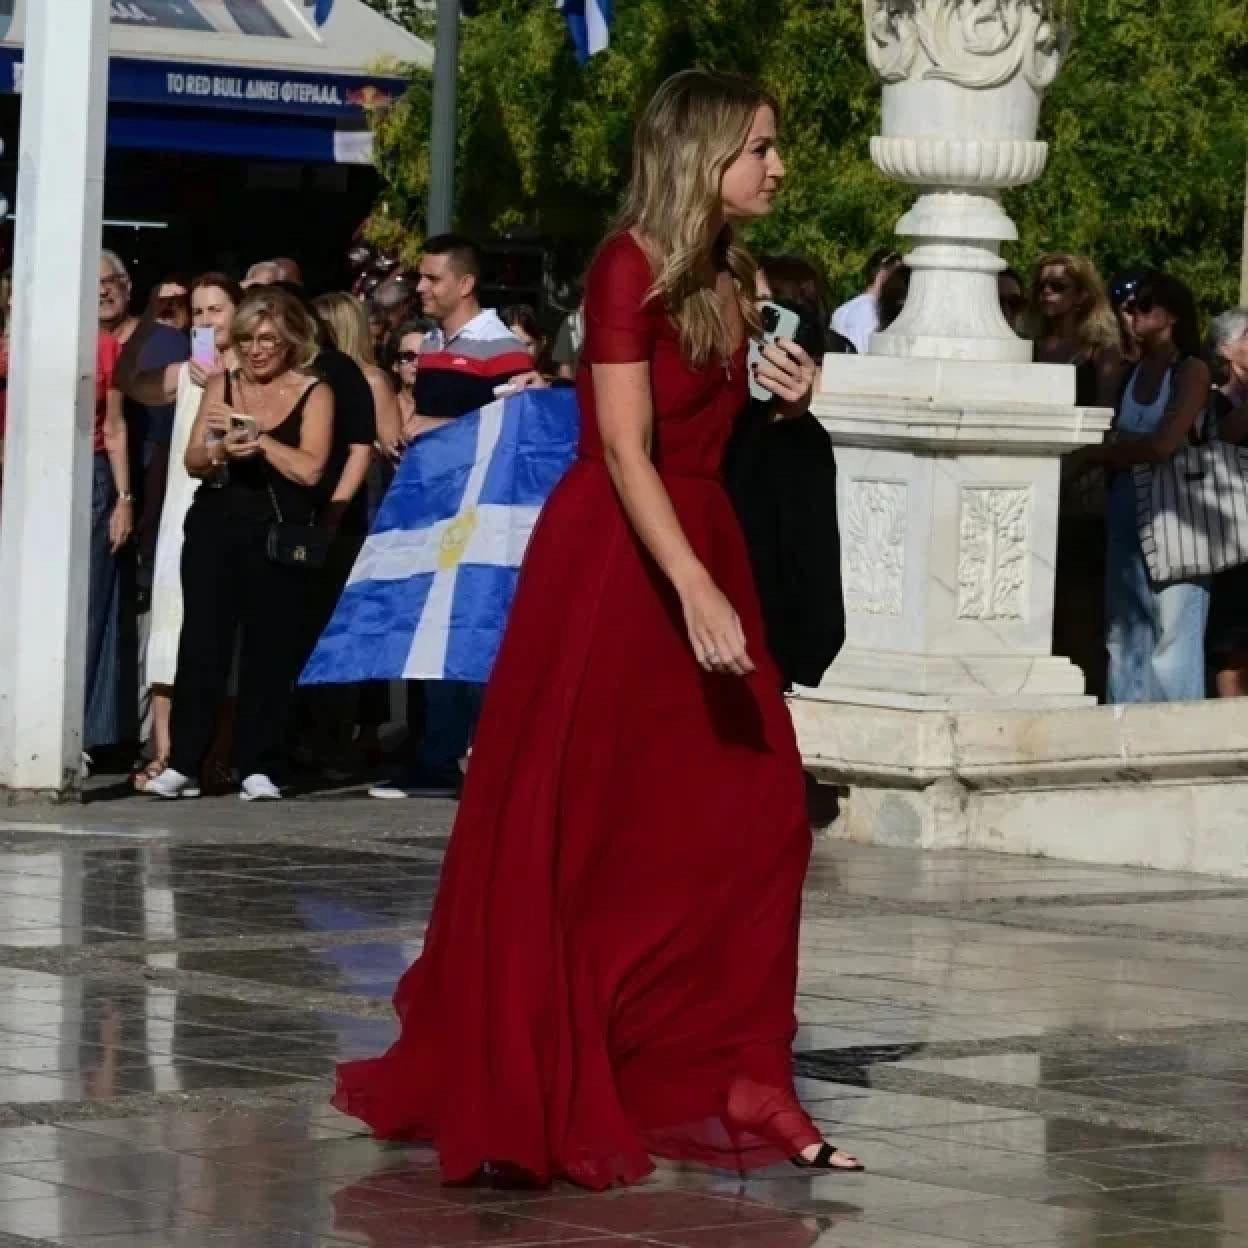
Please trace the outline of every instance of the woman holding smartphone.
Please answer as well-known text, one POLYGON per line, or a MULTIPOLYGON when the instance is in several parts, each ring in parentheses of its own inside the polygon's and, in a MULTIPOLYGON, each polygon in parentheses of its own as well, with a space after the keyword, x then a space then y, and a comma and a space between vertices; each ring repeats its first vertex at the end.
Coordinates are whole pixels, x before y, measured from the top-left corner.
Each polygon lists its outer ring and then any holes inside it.
POLYGON ((230 343, 230 327, 243 293, 238 284, 224 274, 210 272, 197 277, 190 285, 192 360, 149 371, 135 371, 154 316, 152 309, 128 344, 118 371, 118 384, 127 396, 148 406, 176 402, 166 482, 154 559, 149 639, 146 651, 144 679, 151 692, 152 733, 150 762, 133 776, 133 785, 139 792, 168 766, 170 757, 172 699, 183 610, 180 566, 184 523, 199 482, 187 473, 183 460, 207 381, 215 374, 237 367, 238 362, 230 343))
POLYGON ((258 288, 244 296, 233 318, 229 340, 239 368, 209 377, 183 460, 188 474, 201 482, 187 515, 181 565, 185 620, 181 633, 174 690, 171 765, 147 784, 145 792, 163 798, 197 796, 199 773, 213 738, 238 635, 240 640, 235 755, 244 800, 281 798, 271 774, 285 725, 285 712, 306 644, 306 616, 315 588, 315 571, 274 561, 268 554, 269 531, 275 522, 297 525, 313 524, 321 497, 317 488, 329 457, 334 404, 328 387, 310 373, 319 351, 318 327, 298 299, 281 290, 258 288))
MULTIPOLYGON (((527 552, 503 645, 491 680, 424 950, 396 991, 401 1037, 383 1058, 340 1066, 335 1104, 388 1138, 433 1140, 447 1182, 518 1172, 542 1184, 560 1176, 593 1190, 642 1179, 656 1155, 743 1170, 785 1159, 808 1171, 860 1170, 858 1161, 829 1144, 796 1099, 792 1070, 800 897, 811 846, 800 758, 763 627, 744 540, 719 475, 725 447, 747 395, 748 342, 762 331, 754 296, 754 264, 736 237, 738 226, 769 213, 785 171, 776 146, 777 107, 771 97, 740 79, 690 70, 661 86, 638 127, 631 191, 623 214, 588 270, 579 390, 580 455, 545 506, 527 552)), ((764 346, 753 373, 788 418, 808 411, 817 368, 796 342, 764 346)))

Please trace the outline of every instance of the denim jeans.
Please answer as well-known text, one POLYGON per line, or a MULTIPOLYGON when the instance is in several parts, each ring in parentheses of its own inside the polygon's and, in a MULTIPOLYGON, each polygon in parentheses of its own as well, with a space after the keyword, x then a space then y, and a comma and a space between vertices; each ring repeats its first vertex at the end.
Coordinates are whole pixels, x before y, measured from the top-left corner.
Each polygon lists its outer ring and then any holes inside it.
POLYGON ((1198 700, 1206 697, 1205 631, 1209 610, 1211 578, 1199 578, 1158 588, 1151 583, 1139 538, 1134 483, 1130 472, 1119 474, 1111 484, 1107 498, 1108 537, 1106 591, 1108 671, 1108 701, 1112 704, 1198 700))
POLYGON ((467 682, 430 680, 425 683, 425 729, 424 736, 413 761, 419 770, 444 771, 456 766, 470 746, 480 709, 485 686, 467 682))
POLYGON ((88 586, 83 744, 86 749, 119 743, 121 731, 121 641, 120 618, 121 593, 119 560, 110 549, 109 525, 116 498, 111 468, 107 453, 95 453, 93 462, 91 526, 88 586))

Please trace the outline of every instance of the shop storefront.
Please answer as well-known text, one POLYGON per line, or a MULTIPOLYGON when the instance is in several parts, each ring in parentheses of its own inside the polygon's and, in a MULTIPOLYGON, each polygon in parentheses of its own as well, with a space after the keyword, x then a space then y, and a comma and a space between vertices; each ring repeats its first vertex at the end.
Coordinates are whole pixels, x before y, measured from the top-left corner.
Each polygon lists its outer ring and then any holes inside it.
MULTIPOLYGON (((325 281, 332 280, 351 230, 368 209, 376 189, 367 114, 397 97, 404 87, 404 65, 432 66, 432 48, 356 0, 110 0, 112 26, 105 203, 106 241, 139 266, 141 279, 166 269, 238 268, 270 254, 297 254, 325 281)), ((0 190, 14 203, 25 7, 46 0, 0 0, 0 133, 6 148, 0 168, 0 190)))

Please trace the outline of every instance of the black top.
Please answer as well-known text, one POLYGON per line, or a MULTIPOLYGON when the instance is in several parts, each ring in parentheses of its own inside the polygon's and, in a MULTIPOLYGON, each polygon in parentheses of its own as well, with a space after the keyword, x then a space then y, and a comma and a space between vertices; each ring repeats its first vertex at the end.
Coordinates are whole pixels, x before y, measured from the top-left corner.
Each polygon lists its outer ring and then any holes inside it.
POLYGON ((725 463, 725 481, 744 532, 760 600, 769 649, 786 684, 817 686, 846 639, 836 495, 836 467, 831 439, 813 415, 778 421, 770 420, 772 403, 751 402, 743 412, 728 448, 725 463))
MULTIPOLYGON (((267 523, 278 519, 274 506, 275 499, 283 521, 299 524, 312 524, 323 501, 317 488, 300 485, 273 468, 260 454, 248 459, 229 461, 227 477, 221 488, 223 503, 230 514, 267 523)), ((277 426, 263 432, 279 443, 297 449, 300 445, 303 414, 310 396, 322 383, 314 382, 301 395, 288 415, 277 426)), ((227 406, 233 406, 232 377, 228 371, 225 376, 224 400, 227 406)))
POLYGON ((1098 365, 1096 359, 1089 359, 1075 364, 1076 392, 1076 407, 1096 407, 1099 396, 1100 378, 1098 365))
MULTIPOLYGON (((321 487, 324 503, 328 502, 342 475, 350 447, 354 445, 372 446, 377 437, 375 404, 367 379, 353 359, 335 348, 324 348, 314 363, 312 370, 328 384, 334 400, 334 416, 330 452, 321 487)), ((347 506, 341 518, 338 531, 344 535, 365 536, 368 530, 367 490, 361 487, 347 506)))

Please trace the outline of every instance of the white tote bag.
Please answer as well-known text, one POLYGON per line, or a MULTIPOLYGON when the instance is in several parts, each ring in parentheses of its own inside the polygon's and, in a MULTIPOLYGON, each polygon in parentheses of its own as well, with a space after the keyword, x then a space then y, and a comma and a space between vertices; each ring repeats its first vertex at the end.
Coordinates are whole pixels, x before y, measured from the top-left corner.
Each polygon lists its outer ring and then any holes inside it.
POLYGON ((1215 435, 1182 447, 1168 462, 1158 465, 1136 465, 1133 470, 1141 544, 1152 582, 1159 586, 1211 575, 1248 562, 1248 447, 1224 442, 1215 435))

